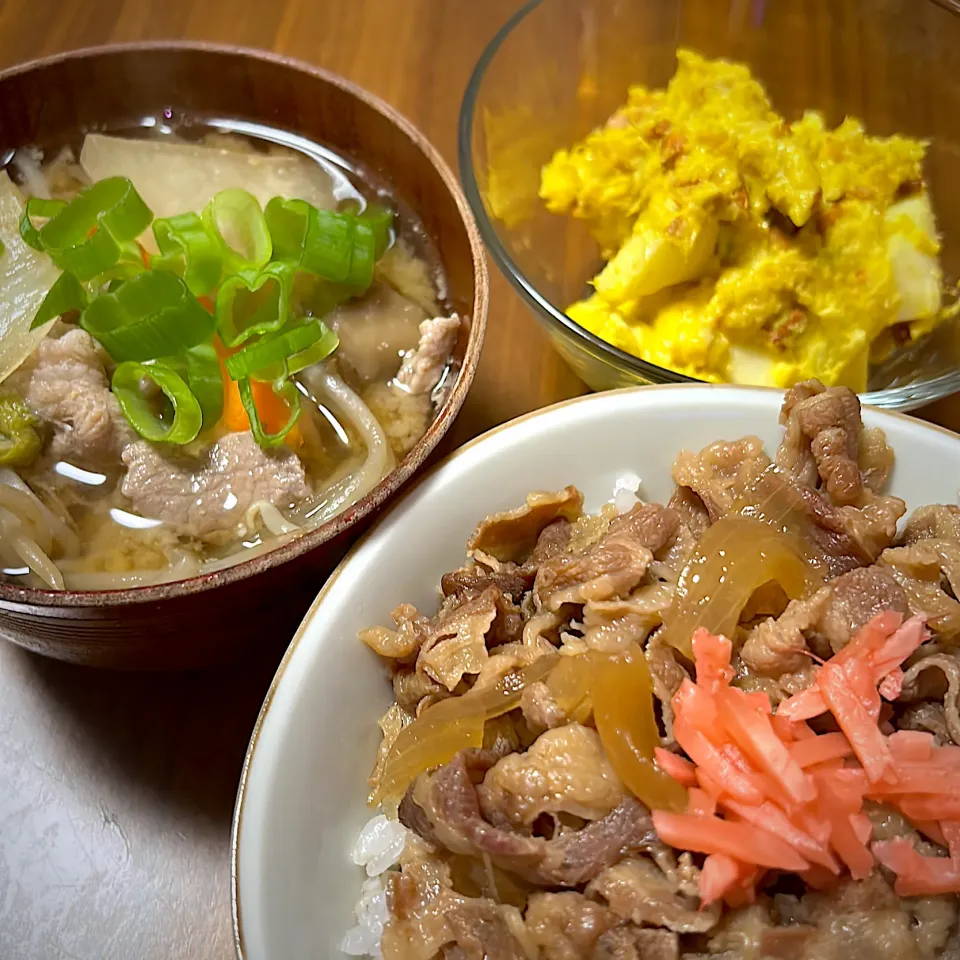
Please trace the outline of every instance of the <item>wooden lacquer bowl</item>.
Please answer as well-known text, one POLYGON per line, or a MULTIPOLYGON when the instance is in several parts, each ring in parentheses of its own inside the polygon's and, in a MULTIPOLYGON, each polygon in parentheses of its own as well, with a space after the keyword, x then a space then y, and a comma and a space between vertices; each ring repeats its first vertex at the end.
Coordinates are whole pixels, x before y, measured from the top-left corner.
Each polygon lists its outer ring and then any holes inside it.
POLYGON ((455 179, 441 157, 414 127, 385 103, 334 75, 302 63, 258 51, 207 45, 166 42, 102 47, 39 60, 0 73, 0 155, 29 144, 52 150, 77 141, 87 129, 127 129, 164 112, 263 124, 327 146, 388 181, 397 197, 418 215, 443 259, 453 309, 472 319, 455 350, 455 380, 432 426, 405 459, 362 500, 321 526, 267 553, 229 568, 181 582, 116 591, 58 592, 0 584, 0 636, 38 653, 93 666, 133 669, 184 669, 212 664, 232 657, 255 644, 276 643, 281 650, 329 572, 371 517, 423 466, 457 417, 472 381, 484 336, 489 284, 481 241, 455 179))

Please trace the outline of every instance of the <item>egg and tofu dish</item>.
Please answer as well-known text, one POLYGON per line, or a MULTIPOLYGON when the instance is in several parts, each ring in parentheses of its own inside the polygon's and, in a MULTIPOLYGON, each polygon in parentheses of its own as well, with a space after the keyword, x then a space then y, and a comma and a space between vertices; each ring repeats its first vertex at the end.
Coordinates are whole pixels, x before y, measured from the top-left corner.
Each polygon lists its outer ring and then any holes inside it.
POLYGON ((787 387, 809 378, 864 391, 869 370, 901 345, 924 336, 946 317, 936 224, 922 169, 926 144, 903 136, 869 137, 860 122, 850 117, 831 130, 815 111, 790 124, 775 112, 763 88, 745 66, 680 50, 676 74, 664 90, 630 87, 627 103, 605 124, 569 150, 560 150, 542 170, 540 193, 550 211, 583 219, 600 246, 605 265, 592 282, 593 294, 566 309, 573 320, 605 341, 653 364, 704 380, 787 387))

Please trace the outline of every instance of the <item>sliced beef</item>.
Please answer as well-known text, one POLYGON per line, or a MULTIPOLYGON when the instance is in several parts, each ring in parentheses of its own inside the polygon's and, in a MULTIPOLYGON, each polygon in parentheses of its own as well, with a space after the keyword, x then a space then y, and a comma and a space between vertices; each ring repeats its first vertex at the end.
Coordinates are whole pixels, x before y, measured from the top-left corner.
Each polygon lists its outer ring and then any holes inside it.
POLYGON ((746 512, 758 518, 785 525, 805 538, 824 556, 830 575, 835 576, 857 567, 873 563, 882 551, 894 541, 898 521, 906 507, 898 498, 872 495, 860 506, 834 504, 818 490, 799 481, 788 472, 774 467, 757 437, 747 437, 733 442, 722 441, 709 445, 697 454, 682 452, 674 462, 673 475, 678 485, 690 489, 703 502, 711 523, 724 516, 746 512))
POLYGON ((884 550, 880 558, 881 565, 886 566, 905 592, 911 612, 923 616, 932 630, 943 637, 954 637, 960 633, 960 604, 957 600, 960 589, 960 544, 951 540, 926 538, 905 545, 884 550))
POLYGON ((531 941, 540 952, 540 960, 582 960, 593 957, 597 942, 606 931, 622 921, 607 908, 575 892, 536 893, 531 896, 524 916, 526 928, 531 941))
POLYGON ((909 613, 906 595, 889 570, 878 566, 872 566, 851 571, 830 582, 830 596, 817 627, 818 631, 827 639, 834 653, 843 648, 862 627, 878 613, 891 610, 905 614, 909 613))
POLYGON ((486 775, 477 790, 483 815, 493 822, 505 821, 518 828, 529 827, 544 813, 565 813, 588 820, 598 820, 607 815, 625 798, 626 790, 609 763, 596 731, 577 723, 569 723, 543 733, 524 753, 515 753, 500 760, 486 775))
POLYGON ((809 662, 806 632, 814 630, 822 618, 830 597, 831 590, 828 586, 805 598, 791 601, 779 618, 766 619, 751 630, 740 652, 743 663, 751 670, 762 676, 774 677, 803 668, 809 662))
POLYGON ((960 693, 960 660, 955 654, 943 652, 927 656, 917 661, 905 672, 900 698, 903 702, 937 699, 942 701, 944 720, 951 739, 955 743, 960 744, 960 713, 958 713, 960 693))
POLYGON ((389 919, 384 929, 381 945, 384 960, 423 960, 440 954, 460 960, 526 960, 526 956, 511 930, 523 928, 516 908, 497 904, 484 897, 466 898, 454 892, 449 866, 420 844, 409 842, 401 858, 401 871, 389 873, 387 884, 389 919))
POLYGON ((699 901, 680 892, 675 884, 650 860, 640 857, 633 857, 616 864, 605 870, 589 884, 586 891, 588 896, 601 899, 620 917, 638 925, 661 927, 680 933, 703 933, 715 927, 720 915, 720 905, 716 904, 707 909, 700 909, 699 901))
MULTIPOLYGON (((481 812, 476 783, 497 760, 489 754, 465 751, 430 776, 419 778, 411 788, 413 801, 421 807, 431 825, 431 840, 453 852, 476 856, 488 855, 493 863, 539 885, 561 887, 572 887, 588 882, 604 869, 630 853, 662 850, 663 846, 656 836, 648 811, 632 797, 627 797, 607 815, 577 830, 564 831, 550 840, 523 834, 490 823, 481 812)), ((407 825, 415 830, 419 820, 408 816, 407 825)))
POLYGON ((584 552, 565 552, 541 563, 538 569, 534 589, 536 599, 541 608, 557 612, 565 603, 584 604, 590 601, 603 601, 627 596, 645 577, 655 550, 661 549, 677 529, 678 521, 675 514, 667 508, 648 504, 639 504, 628 513, 612 520, 602 537, 584 552))
POLYGON ((919 506, 910 516, 898 541, 899 546, 908 546, 923 540, 949 541, 955 543, 960 543, 960 506, 934 504, 919 506))
POLYGON ((944 708, 942 703, 921 702, 911 704, 899 711, 896 724, 898 729, 916 730, 934 734, 934 742, 936 746, 948 745, 953 742, 948 726, 944 708))
POLYGON ((858 460, 862 426, 859 401, 855 393, 846 387, 825 388, 818 381, 807 381, 792 388, 787 392, 782 406, 780 420, 787 430, 777 454, 777 465, 801 484, 815 489, 821 483, 833 502, 839 505, 859 504, 863 497, 864 487, 858 460))
POLYGON ((584 605, 582 622, 585 643, 592 649, 609 652, 621 650, 633 643, 643 644, 651 633, 662 624, 664 612, 673 604, 674 591, 671 585, 658 583, 641 587, 625 599, 589 602, 584 605))
POLYGON ((451 929, 452 935, 465 960, 527 960, 526 955, 511 931, 506 915, 512 908, 499 906, 487 898, 458 898, 445 910, 445 917, 451 929))
POLYGON ((417 660, 417 669, 438 682, 452 692, 465 674, 474 675, 480 673, 488 657, 488 649, 519 639, 524 621, 518 607, 495 586, 489 586, 478 596, 466 597, 445 607, 421 644, 417 660))
POLYGON ((782 674, 802 669, 809 664, 808 645, 820 656, 827 657, 843 648, 862 627, 880 611, 894 610, 905 614, 909 612, 906 595, 888 568, 872 566, 852 570, 834 579, 811 596, 791 601, 779 618, 765 620, 751 630, 741 651, 741 659, 752 670, 763 676, 778 677, 782 674))
POLYGON ((391 615, 396 627, 395 631, 382 627, 373 627, 360 632, 359 638, 379 655, 389 659, 410 663, 416 656, 429 634, 431 626, 429 619, 421 615, 412 604, 401 604, 393 610, 391 615))
POLYGON ((521 694, 520 707, 529 730, 536 736, 546 731, 561 727, 567 720, 567 714, 556 702, 552 695, 548 686, 542 682, 536 682, 526 686, 521 694))
POLYGON ((41 341, 36 350, 7 381, 21 393, 32 410, 52 428, 53 433, 48 452, 51 458, 97 469, 115 467, 124 447, 136 438, 109 387, 105 371, 104 356, 90 335, 80 328, 73 328, 58 338, 47 338, 41 341))
POLYGON ((424 320, 419 327, 419 341, 416 349, 405 356, 395 379, 397 385, 413 394, 428 394, 437 386, 450 360, 459 338, 462 322, 457 315, 424 320))
POLYGON ((612 929, 599 938, 592 960, 680 960, 679 938, 676 934, 666 930, 642 928, 629 923, 612 929))
POLYGON ((519 600, 532 587, 536 570, 511 564, 503 566, 508 568, 494 571, 479 565, 469 566, 443 575, 441 579, 441 589, 445 597, 469 598, 477 595, 489 588, 493 587, 515 600, 519 600))
POLYGON ((393 674, 393 688, 396 701, 405 711, 415 716, 427 705, 451 695, 444 686, 425 674, 415 669, 401 668, 393 674))
MULTIPOLYGON (((795 905, 788 918, 804 928, 804 950, 798 956, 820 960, 923 960, 914 934, 915 924, 906 902, 899 899, 878 872, 863 881, 844 881, 833 890, 821 892, 809 891, 798 901, 791 897, 795 905)), ((776 941, 779 936, 772 931, 764 936, 776 941)))
POLYGON ((481 522, 468 542, 468 552, 480 551, 502 562, 512 561, 519 563, 528 559, 535 548, 543 531, 558 519, 575 520, 581 516, 583 504, 583 494, 572 485, 554 493, 535 492, 528 495, 525 504, 517 508, 489 516, 481 522))
POLYGON ((293 451, 285 448, 269 451, 259 447, 250 432, 229 433, 216 442, 204 458, 195 460, 161 452, 160 448, 143 441, 132 443, 123 451, 122 459, 128 470, 120 490, 131 502, 134 512, 144 517, 161 520, 182 536, 214 541, 233 535, 248 509, 256 502, 265 501, 281 507, 290 507, 310 496, 311 490, 302 462, 293 451))

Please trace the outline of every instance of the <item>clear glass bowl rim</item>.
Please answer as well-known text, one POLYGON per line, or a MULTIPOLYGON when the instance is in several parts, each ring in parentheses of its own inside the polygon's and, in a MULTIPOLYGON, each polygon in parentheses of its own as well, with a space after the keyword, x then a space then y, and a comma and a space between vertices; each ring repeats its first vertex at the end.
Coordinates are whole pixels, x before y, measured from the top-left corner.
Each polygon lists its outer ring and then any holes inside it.
MULTIPOLYGON (((648 383, 700 383, 704 381, 650 363, 613 346, 579 325, 547 299, 525 276, 501 241, 483 202, 473 163, 471 142, 478 97, 486 72, 505 40, 535 9, 551 0, 528 0, 502 26, 484 49, 468 81, 461 104, 458 122, 458 160, 461 182, 483 239, 494 262, 529 306, 564 336, 584 342, 595 357, 648 383)), ((870 406, 898 410, 912 409, 960 391, 960 369, 932 379, 858 395, 862 403, 870 406)), ((960 0, 923 0, 956 15, 960 17, 960 0)))

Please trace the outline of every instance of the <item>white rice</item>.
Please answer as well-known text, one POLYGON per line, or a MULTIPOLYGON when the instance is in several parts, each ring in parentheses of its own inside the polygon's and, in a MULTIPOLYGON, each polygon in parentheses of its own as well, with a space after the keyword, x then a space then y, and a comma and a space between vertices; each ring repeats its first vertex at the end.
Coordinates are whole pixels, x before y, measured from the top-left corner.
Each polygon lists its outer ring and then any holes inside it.
POLYGON ((345 955, 381 958, 380 942, 388 916, 385 887, 382 875, 397 864, 404 848, 408 832, 401 823, 389 819, 381 813, 373 817, 362 830, 351 853, 352 862, 365 869, 367 876, 362 885, 360 897, 354 908, 356 923, 341 940, 339 947, 345 955))
POLYGON ((641 484, 641 480, 636 474, 626 473, 617 478, 614 488, 613 502, 618 514, 622 515, 628 513, 640 500, 638 494, 641 484))

